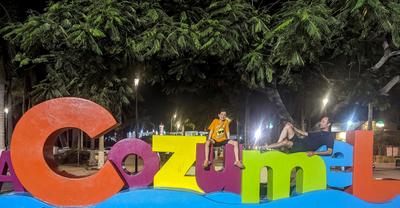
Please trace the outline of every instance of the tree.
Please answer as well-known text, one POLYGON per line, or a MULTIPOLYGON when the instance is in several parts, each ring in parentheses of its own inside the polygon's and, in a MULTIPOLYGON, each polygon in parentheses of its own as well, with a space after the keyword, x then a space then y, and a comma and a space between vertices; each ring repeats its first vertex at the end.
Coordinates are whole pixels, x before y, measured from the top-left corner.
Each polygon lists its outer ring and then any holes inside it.
MULTIPOLYGON (((256 10, 244 1, 188 1, 180 13, 172 13, 178 2, 164 2, 142 1, 138 4, 126 1, 75 1, 52 2, 43 14, 33 13, 24 24, 17 23, 3 29, 4 37, 20 49, 14 60, 18 63, 20 68, 30 65, 46 68, 46 78, 36 86, 33 92, 37 101, 55 97, 72 95, 89 98, 107 107, 118 114, 120 105, 114 103, 128 103, 131 92, 127 78, 138 66, 145 62, 145 67, 137 70, 145 70, 145 78, 150 82, 184 81, 187 89, 204 86, 225 77, 224 73, 232 71, 231 67, 236 67, 232 60, 241 60, 242 50, 248 50, 256 38, 261 39, 268 31, 266 24, 269 16, 256 10), (205 82, 191 82, 198 77, 205 82), (214 68, 221 68, 221 71, 214 74, 214 68), (206 81, 205 75, 212 72, 206 81), (166 63, 169 69, 163 69, 166 63), (251 29, 249 32, 243 28, 251 29), (208 65, 215 62, 213 66, 208 65)), ((263 77, 271 76, 270 72, 260 71, 263 77)), ((175 92, 176 88, 167 86, 171 92, 175 92)), ((240 82, 241 77, 233 77, 240 82)))
MULTIPOLYGON (((54 97, 74 95, 88 98, 106 106, 116 114, 121 114, 121 105, 126 104, 132 99, 129 77, 138 72, 149 83, 159 83, 164 86, 167 93, 208 89, 228 94, 232 92, 242 93, 245 89, 256 90, 266 95, 276 105, 281 118, 292 119, 278 90, 284 88, 314 96, 322 90, 329 91, 337 104, 332 107, 334 114, 353 102, 366 103, 381 100, 378 92, 395 73, 388 63, 396 56, 399 43, 400 4, 396 1, 356 0, 341 1, 335 0, 314 1, 306 0, 269 2, 237 0, 200 0, 172 1, 143 0, 138 2, 107 0, 65 0, 50 4, 43 14, 34 13, 23 23, 16 23, 2 29, 5 38, 20 49, 14 60, 23 68, 27 66, 45 67, 46 76, 33 92, 37 101, 54 97), (382 57, 382 43, 385 49, 382 57)), ((317 104, 310 104, 311 109, 317 104)))

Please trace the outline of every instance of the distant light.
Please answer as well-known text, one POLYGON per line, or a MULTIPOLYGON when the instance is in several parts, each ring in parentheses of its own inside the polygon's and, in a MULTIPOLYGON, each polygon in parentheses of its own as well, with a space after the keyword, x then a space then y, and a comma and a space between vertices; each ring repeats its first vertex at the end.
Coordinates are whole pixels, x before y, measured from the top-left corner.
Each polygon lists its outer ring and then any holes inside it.
POLYGON ((381 128, 385 127, 384 126, 384 122, 381 120, 376 122, 376 127, 381 128))
POLYGON ((176 112, 173 116, 173 117, 175 120, 177 116, 176 112))
POLYGON ((180 123, 179 122, 176 124, 178 129, 180 128, 180 123))
POLYGON ((261 135, 261 128, 258 128, 255 132, 254 138, 255 136, 255 141, 258 141, 260 139, 261 135))
POLYGON ((329 100, 327 99, 329 98, 325 98, 322 100, 323 106, 324 108, 327 104, 329 100))
POLYGON ((272 129, 273 127, 273 125, 271 121, 268 126, 267 127, 267 128, 272 129))
POLYGON ((349 126, 353 125, 353 121, 352 120, 348 120, 350 121, 347 121, 347 126, 349 126))
POLYGON ((345 132, 341 132, 337 133, 337 139, 342 141, 346 141, 346 132, 344 131, 345 132))
POLYGON ((139 83, 139 78, 135 78, 134 80, 134 84, 136 88, 137 87, 139 83))
POLYGON ((7 108, 5 108, 4 111, 4 113, 8 114, 9 113, 9 109, 7 108))

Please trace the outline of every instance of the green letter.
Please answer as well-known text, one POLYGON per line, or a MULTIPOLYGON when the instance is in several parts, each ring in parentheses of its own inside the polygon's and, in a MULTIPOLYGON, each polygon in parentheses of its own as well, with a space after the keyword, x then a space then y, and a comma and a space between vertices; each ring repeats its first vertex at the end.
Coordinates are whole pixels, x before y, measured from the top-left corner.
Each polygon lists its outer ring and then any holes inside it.
POLYGON ((264 153, 252 150, 243 150, 243 161, 246 168, 242 171, 242 203, 259 203, 260 199, 260 173, 262 168, 266 166, 268 169, 268 177, 267 196, 268 200, 273 200, 290 197, 290 185, 291 171, 295 168, 297 168, 296 181, 296 193, 303 193, 316 190, 321 190, 326 189, 326 173, 325 164, 321 157, 317 156, 308 157, 305 153, 284 154, 278 151, 272 151, 264 153))

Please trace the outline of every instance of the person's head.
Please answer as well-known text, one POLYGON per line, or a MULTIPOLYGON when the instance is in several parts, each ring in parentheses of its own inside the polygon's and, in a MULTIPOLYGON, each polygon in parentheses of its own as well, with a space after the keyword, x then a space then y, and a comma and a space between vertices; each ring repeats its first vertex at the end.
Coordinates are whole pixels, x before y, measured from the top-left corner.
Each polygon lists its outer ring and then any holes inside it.
POLYGON ((225 120, 227 116, 227 114, 226 110, 222 109, 221 109, 218 114, 218 118, 221 120, 225 120))
POLYGON ((325 131, 329 131, 331 124, 330 118, 328 116, 325 116, 321 117, 321 119, 319 125, 320 129, 325 131))

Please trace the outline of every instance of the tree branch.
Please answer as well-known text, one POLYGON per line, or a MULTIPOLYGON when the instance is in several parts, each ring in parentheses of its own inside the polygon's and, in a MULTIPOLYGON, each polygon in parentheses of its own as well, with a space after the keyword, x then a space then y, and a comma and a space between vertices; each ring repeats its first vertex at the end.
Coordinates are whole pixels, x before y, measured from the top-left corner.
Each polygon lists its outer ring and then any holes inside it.
POLYGON ((393 88, 393 86, 400 82, 400 76, 398 75, 394 77, 384 86, 384 87, 379 90, 379 91, 381 95, 385 95, 387 96, 389 91, 393 88))
POLYGON ((399 50, 391 52, 389 44, 386 39, 382 45, 382 46, 384 50, 384 54, 378 62, 372 67, 370 68, 373 70, 377 70, 383 66, 391 57, 395 56, 400 55, 400 51, 399 50))
POLYGON ((370 68, 373 70, 377 70, 383 66, 386 62, 387 61, 392 57, 395 56, 400 55, 400 51, 398 50, 399 51, 394 51, 387 54, 381 57, 381 59, 372 67, 370 68))
POLYGON ((8 19, 8 22, 11 21, 11 18, 6 8, 0 3, 0 7, 2 8, 6 15, 8 19))

